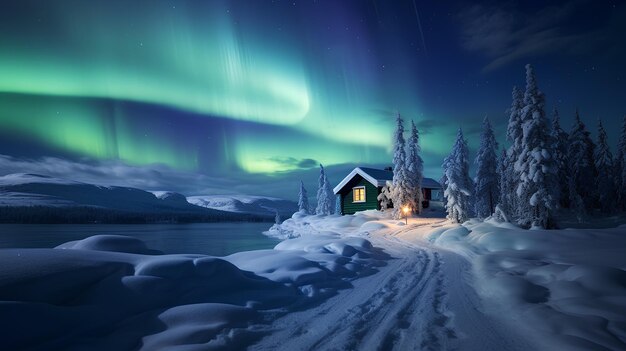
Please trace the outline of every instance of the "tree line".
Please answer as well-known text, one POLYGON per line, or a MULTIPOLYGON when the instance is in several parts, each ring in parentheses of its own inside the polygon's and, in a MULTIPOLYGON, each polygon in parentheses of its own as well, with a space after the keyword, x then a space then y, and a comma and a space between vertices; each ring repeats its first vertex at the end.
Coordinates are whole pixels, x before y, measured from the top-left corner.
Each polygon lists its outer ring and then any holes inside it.
POLYGON ((160 211, 144 212, 126 211, 86 206, 64 207, 38 206, 0 206, 0 223, 31 224, 91 224, 95 223, 110 224, 142 224, 165 223, 203 223, 231 221, 236 222, 272 222, 271 216, 230 213, 222 211, 182 211, 176 212, 160 211))
POLYGON ((497 154, 499 147, 489 120, 484 118, 479 147, 475 162, 477 167, 475 180, 469 177, 469 152, 466 140, 460 128, 451 153, 444 159, 442 182, 447 213, 450 220, 461 223, 472 217, 485 218, 493 215, 500 220, 513 222, 522 227, 534 227, 551 228, 556 226, 555 217, 558 210, 571 211, 581 222, 586 215, 597 211, 607 214, 626 210, 626 194, 624 187, 626 176, 626 115, 624 118, 616 156, 611 153, 606 132, 601 120, 598 121, 596 142, 591 138, 591 134, 576 111, 575 121, 569 134, 562 129, 558 111, 554 108, 551 124, 545 114, 545 95, 539 90, 533 67, 526 64, 526 86, 524 91, 513 87, 511 107, 507 110, 509 119, 506 134, 509 146, 497 154))

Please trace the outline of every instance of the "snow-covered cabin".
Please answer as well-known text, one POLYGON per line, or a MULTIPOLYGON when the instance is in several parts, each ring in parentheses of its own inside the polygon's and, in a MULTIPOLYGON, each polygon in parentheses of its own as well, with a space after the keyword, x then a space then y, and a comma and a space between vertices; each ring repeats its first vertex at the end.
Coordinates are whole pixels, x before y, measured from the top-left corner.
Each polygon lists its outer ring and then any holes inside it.
MULTIPOLYGON (((358 211, 369 210, 373 209, 380 210, 381 206, 377 198, 386 182, 393 180, 393 172, 390 170, 384 170, 362 167, 357 167, 347 176, 333 189, 336 196, 338 196, 341 203, 341 215, 352 214, 358 211)), ((422 183, 422 189, 424 197, 423 205, 424 209, 430 206, 430 201, 435 200, 440 201, 443 192, 440 184, 432 178, 423 178, 422 183)))

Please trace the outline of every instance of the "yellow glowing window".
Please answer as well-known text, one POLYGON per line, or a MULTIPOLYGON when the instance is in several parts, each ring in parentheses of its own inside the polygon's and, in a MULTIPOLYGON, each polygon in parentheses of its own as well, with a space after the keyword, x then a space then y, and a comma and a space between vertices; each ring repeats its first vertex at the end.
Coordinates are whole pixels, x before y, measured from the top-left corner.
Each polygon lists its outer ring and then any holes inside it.
POLYGON ((356 187, 354 188, 353 189, 353 202, 365 202, 365 187, 356 187))

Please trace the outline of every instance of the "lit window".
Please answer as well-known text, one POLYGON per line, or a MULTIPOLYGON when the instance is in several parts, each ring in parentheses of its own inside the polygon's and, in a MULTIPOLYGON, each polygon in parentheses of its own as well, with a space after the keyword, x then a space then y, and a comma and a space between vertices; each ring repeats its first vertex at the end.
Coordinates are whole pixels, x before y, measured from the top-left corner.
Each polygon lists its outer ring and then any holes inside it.
POLYGON ((354 188, 353 189, 353 202, 365 202, 365 187, 356 187, 354 188))

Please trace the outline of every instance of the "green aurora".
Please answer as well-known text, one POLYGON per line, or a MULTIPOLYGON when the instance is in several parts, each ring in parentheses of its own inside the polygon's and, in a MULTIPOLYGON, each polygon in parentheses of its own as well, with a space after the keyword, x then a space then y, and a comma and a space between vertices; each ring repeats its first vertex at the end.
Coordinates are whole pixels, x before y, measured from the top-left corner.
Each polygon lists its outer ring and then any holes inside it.
MULTIPOLYGON (((312 44, 298 38, 317 35, 316 28, 299 28, 295 19, 289 31, 277 31, 249 8, 218 1, 204 3, 159 1, 146 3, 63 1, 37 4, 30 9, 28 2, 16 6, 28 16, 1 22, 0 31, 0 131, 45 144, 51 148, 98 159, 117 159, 136 165, 160 163, 179 169, 205 171, 200 160, 206 152, 221 153, 219 161, 225 169, 237 168, 252 173, 284 172, 300 168, 299 163, 284 161, 310 159, 329 165, 348 163, 387 164, 394 111, 403 111, 409 118, 420 115, 418 90, 410 80, 398 79, 408 68, 384 74, 371 68, 379 65, 366 44, 322 46, 311 48, 312 44), (222 138, 221 150, 208 150, 200 143, 175 130, 190 115, 206 118, 206 130, 211 130, 211 121, 217 118, 249 123, 242 131, 232 127, 222 138), (145 120, 140 121, 128 110, 120 110, 102 101, 117 101, 160 106, 170 111, 180 111, 172 128, 145 132, 145 120), (276 127, 259 134, 254 125, 276 127)), ((451 133, 457 126, 447 125, 423 137, 425 153, 443 155, 448 149, 448 140, 439 136, 451 133)), ((366 40, 367 31, 361 33, 366 40)))

